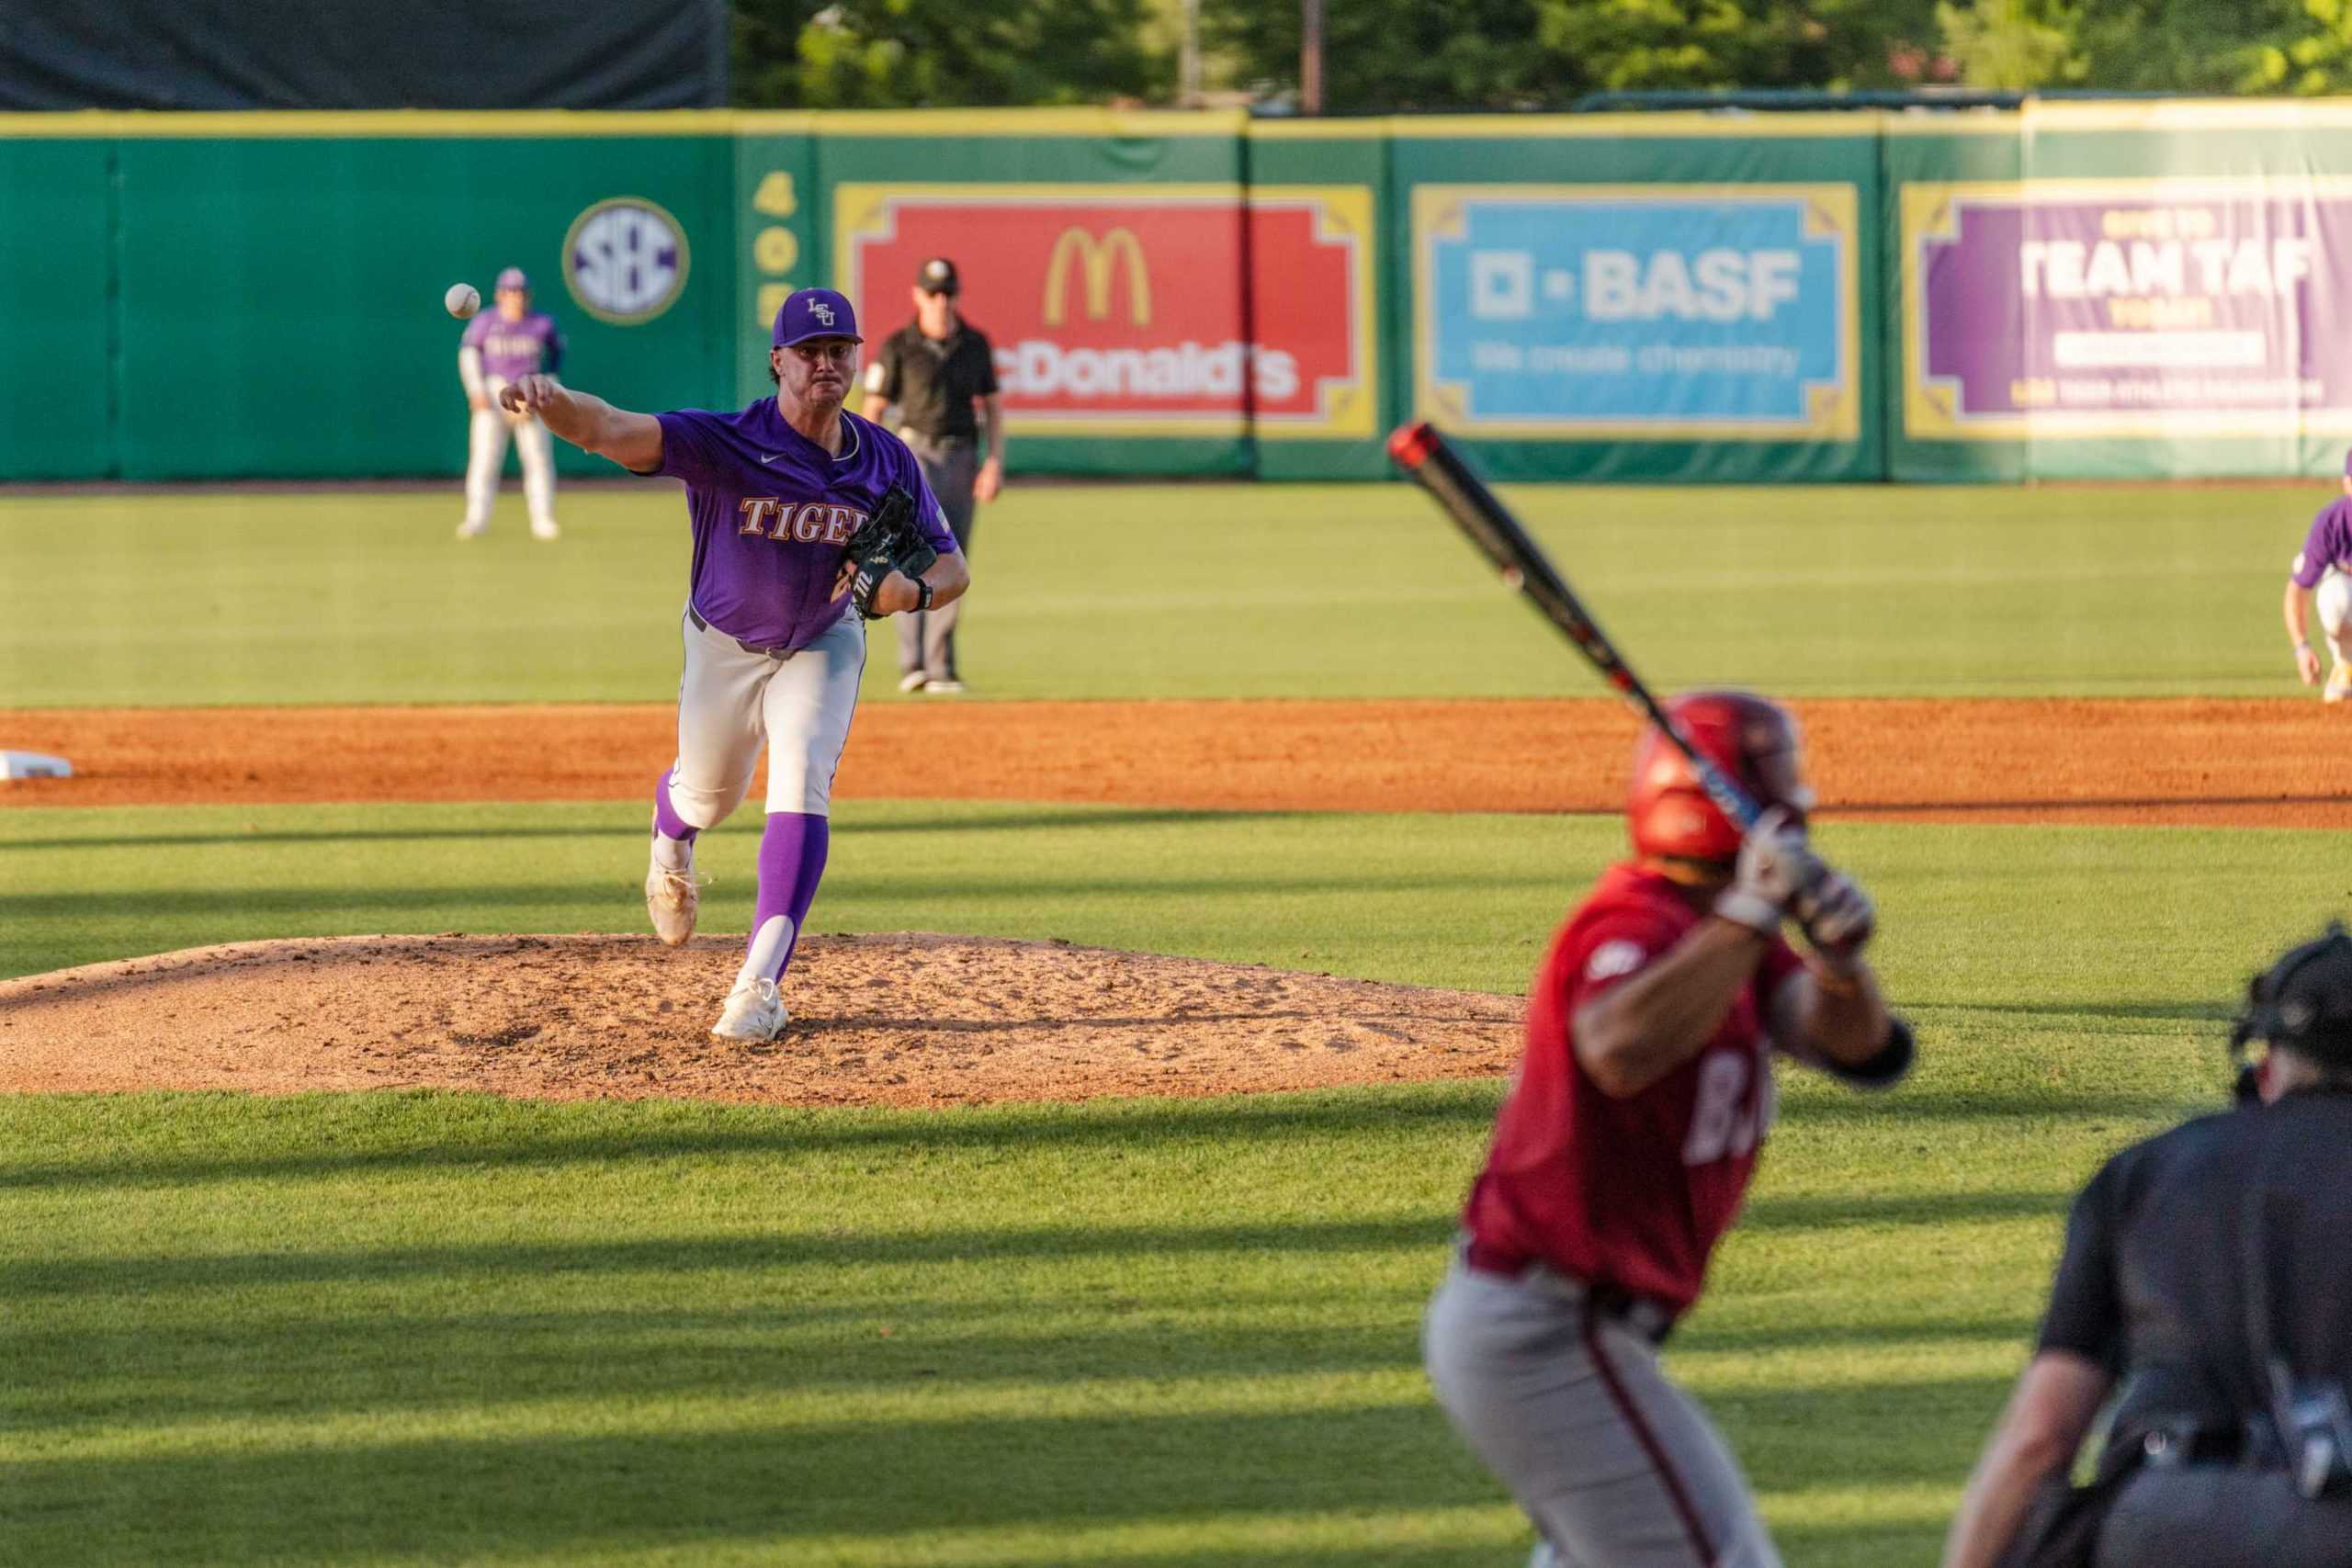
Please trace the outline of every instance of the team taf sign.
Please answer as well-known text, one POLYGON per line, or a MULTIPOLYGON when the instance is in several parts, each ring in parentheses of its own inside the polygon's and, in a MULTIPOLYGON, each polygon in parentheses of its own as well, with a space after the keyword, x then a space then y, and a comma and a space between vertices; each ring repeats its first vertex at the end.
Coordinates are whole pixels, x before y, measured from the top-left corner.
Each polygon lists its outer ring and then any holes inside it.
POLYGON ((1119 186, 898 186, 843 185, 835 192, 836 276, 876 324, 899 305, 926 257, 952 256, 964 286, 958 305, 995 344, 999 383, 1023 430, 1053 434, 1234 434, 1247 428, 1262 436, 1370 436, 1377 416, 1372 306, 1372 197, 1367 187, 1254 186, 1245 209, 1238 187, 1119 186))
POLYGON ((582 309, 601 321, 634 326, 652 320, 668 310, 682 292, 688 274, 689 250, 683 228, 668 211, 643 197, 623 197, 598 202, 576 218, 564 241, 563 275, 572 295, 582 309))
POLYGON ((1856 197, 1851 185, 1693 186, 1420 185, 1414 192, 1417 409, 1424 419, 1478 434, 1583 439, 1856 440, 1860 427, 1856 197))
POLYGON ((1905 433, 1917 439, 1982 440, 2352 434, 2352 377, 2338 349, 2352 331, 2352 180, 2301 177, 2274 180, 2104 179, 1905 184, 1902 195, 1905 433))

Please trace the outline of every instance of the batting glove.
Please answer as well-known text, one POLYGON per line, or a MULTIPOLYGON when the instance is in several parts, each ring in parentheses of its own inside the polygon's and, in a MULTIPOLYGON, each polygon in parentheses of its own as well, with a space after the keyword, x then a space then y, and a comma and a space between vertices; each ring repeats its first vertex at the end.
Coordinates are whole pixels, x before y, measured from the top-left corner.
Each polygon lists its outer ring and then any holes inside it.
POLYGON ((1718 897, 1713 908, 1713 914, 1768 935, 1777 931, 1802 890, 1819 879, 1826 868, 1806 845, 1805 831, 1784 808, 1773 807, 1758 818, 1743 840, 1736 865, 1733 885, 1718 897))
POLYGON ((1875 911, 1871 899, 1850 878, 1824 865, 1819 877, 1798 895, 1792 909, 1807 940, 1823 964, 1839 976, 1849 975, 1860 965, 1862 951, 1874 933, 1875 911))

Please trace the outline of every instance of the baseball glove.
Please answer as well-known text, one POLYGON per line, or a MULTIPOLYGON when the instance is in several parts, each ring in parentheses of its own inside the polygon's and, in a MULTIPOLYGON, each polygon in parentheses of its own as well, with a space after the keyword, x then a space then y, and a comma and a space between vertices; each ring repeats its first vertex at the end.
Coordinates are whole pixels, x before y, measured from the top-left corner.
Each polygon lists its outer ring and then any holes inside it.
POLYGON ((894 486, 886 492, 880 503, 846 541, 847 560, 854 572, 850 590, 853 603, 861 615, 871 620, 880 615, 873 606, 874 594, 893 570, 915 581, 936 561, 937 554, 917 527, 914 498, 905 489, 894 486))

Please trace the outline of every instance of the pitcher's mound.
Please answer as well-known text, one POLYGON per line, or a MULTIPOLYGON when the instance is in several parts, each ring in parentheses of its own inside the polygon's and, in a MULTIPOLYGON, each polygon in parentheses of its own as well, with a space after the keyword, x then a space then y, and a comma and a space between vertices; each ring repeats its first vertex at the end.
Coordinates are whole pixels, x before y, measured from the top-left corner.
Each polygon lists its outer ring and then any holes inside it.
POLYGON ((259 1092, 433 1087, 530 1098, 694 1098, 806 1105, 919 1105, 1276 1090, 1502 1074, 1516 1061, 1521 1006, 1516 999, 1045 942, 915 934, 805 939, 785 991, 794 1021, 774 1043, 717 1042, 707 1033, 741 957, 741 940, 708 937, 673 951, 644 936, 384 936, 236 943, 0 982, 0 1092, 230 1088, 259 1092))

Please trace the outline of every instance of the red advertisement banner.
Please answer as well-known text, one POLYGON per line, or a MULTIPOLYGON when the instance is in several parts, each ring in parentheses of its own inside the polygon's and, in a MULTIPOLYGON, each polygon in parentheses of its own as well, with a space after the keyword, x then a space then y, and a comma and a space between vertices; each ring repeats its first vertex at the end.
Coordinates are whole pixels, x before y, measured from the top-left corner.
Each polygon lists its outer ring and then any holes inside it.
POLYGON ((923 260, 950 256, 962 277, 962 313, 991 340, 1007 409, 1022 417, 1019 427, 1046 434, 1237 434, 1250 423, 1261 435, 1361 436, 1374 432, 1371 194, 1363 187, 1283 187, 1254 193, 1247 216, 1233 187, 967 186, 919 188, 844 185, 836 190, 835 250, 839 285, 857 302, 869 336, 878 337, 912 313, 909 291, 923 260))

